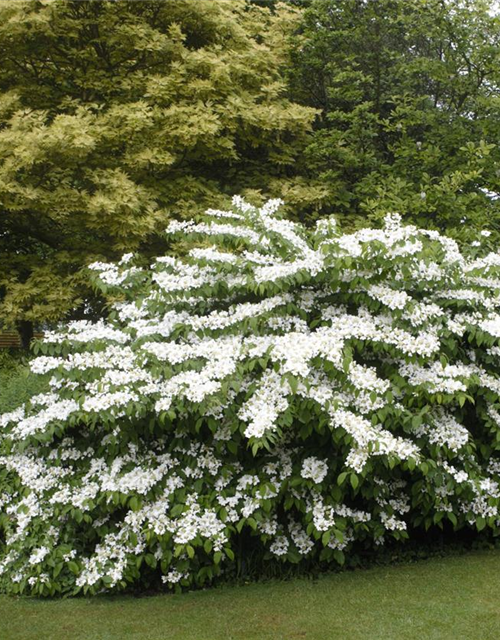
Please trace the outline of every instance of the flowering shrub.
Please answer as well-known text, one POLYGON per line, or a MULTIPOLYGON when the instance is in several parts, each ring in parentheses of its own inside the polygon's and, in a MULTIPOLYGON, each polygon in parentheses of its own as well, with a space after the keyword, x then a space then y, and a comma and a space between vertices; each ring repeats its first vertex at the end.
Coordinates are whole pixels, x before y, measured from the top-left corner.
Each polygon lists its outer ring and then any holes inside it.
POLYGON ((31 366, 35 374, 51 373, 50 393, 33 396, 26 405, 0 417, 0 580, 5 590, 43 595, 122 589, 133 583, 190 586, 209 582, 237 562, 243 536, 267 555, 293 564, 306 557, 340 564, 356 545, 369 546, 408 536, 408 530, 433 526, 499 528, 500 356, 500 254, 465 258, 453 241, 434 232, 401 225, 398 215, 387 217, 383 230, 367 229, 342 236, 332 220, 321 221, 312 232, 278 216, 279 201, 271 201, 258 210, 236 197, 233 211, 209 211, 203 222, 173 222, 167 232, 192 242, 185 258, 162 257, 147 270, 134 265, 133 255, 125 255, 119 264, 92 264, 98 286, 116 300, 108 319, 94 323, 78 321, 46 335, 31 366))

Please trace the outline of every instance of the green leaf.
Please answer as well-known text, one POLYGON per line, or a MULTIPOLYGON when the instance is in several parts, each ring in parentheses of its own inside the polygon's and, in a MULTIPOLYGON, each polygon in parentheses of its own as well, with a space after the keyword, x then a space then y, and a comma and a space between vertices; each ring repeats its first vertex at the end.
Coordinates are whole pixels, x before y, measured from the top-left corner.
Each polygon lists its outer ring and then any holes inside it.
POLYGON ((458 522, 456 515, 452 512, 448 512, 447 516, 450 521, 453 525, 455 527, 457 526, 458 522))
POLYGON ((337 479, 337 483, 340 487, 343 484, 348 474, 348 472, 344 472, 340 473, 337 479))

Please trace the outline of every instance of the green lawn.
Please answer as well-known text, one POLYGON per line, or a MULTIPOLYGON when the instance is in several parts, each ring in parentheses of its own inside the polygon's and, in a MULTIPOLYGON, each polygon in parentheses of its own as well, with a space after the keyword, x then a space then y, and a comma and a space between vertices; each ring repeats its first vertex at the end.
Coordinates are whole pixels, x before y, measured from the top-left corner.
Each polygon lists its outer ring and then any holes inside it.
POLYGON ((296 639, 319 640, 339 639, 388 640, 431 640, 435 639, 472 640, 497 640, 500 636, 500 552, 496 551, 422 561, 418 563, 327 575, 316 581, 303 579, 214 589, 201 592, 140 598, 119 596, 53 601, 0 597, 0 639, 5 640, 241 640, 291 640, 296 639))

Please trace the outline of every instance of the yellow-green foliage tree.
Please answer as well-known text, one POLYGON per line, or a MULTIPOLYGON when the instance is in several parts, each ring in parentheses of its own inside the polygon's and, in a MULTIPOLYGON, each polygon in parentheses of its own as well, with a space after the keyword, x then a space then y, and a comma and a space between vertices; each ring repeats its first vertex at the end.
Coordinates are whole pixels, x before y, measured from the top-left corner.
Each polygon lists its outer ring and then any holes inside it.
POLYGON ((281 74, 288 56, 290 38, 299 16, 292 5, 282 4, 272 10, 242 0, 110 1, 33 0, 16 2, 0 1, 0 255, 0 317, 5 325, 55 321, 84 306, 88 291, 85 265, 100 258, 112 259, 129 250, 156 251, 157 236, 171 216, 190 217, 237 191, 257 195, 283 195, 297 208, 321 197, 322 189, 305 188, 303 179, 295 177, 295 165, 316 112, 289 101, 281 74))

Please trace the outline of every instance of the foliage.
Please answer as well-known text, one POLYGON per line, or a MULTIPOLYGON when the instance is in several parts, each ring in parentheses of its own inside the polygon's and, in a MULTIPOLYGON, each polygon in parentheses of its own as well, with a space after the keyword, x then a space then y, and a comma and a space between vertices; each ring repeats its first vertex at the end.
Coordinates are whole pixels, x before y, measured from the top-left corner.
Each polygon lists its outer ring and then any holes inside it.
POLYGON ((44 377, 32 373, 29 368, 29 361, 24 354, 20 354, 13 350, 13 352, 4 351, 0 351, 0 414, 10 411, 18 407, 20 403, 28 401, 31 397, 48 389, 48 380, 44 377))
POLYGON ((368 229, 342 236, 333 220, 321 221, 312 232, 277 215, 280 201, 272 200, 258 210, 237 197, 232 211, 210 210, 206 220, 171 222, 168 232, 194 242, 184 258, 159 257, 148 270, 135 265, 130 253, 117 264, 93 263, 97 286, 116 300, 109 319, 96 322, 78 321, 45 336, 30 370, 41 375, 51 374, 51 391, 0 418, 0 526, 4 529, 0 565, 1 585, 11 593, 29 592, 40 595, 123 589, 132 584, 181 586, 204 585, 228 570, 252 548, 288 564, 311 559, 340 564, 356 550, 406 538, 408 531, 444 527, 499 531, 500 414, 498 362, 500 330, 499 255, 477 248, 466 258, 452 239, 400 223, 398 216, 388 216, 383 229, 368 229))
POLYGON ((85 265, 97 259, 117 259, 124 251, 137 250, 152 256, 166 249, 156 234, 173 214, 188 217, 224 200, 228 184, 259 195, 259 191, 285 192, 298 203, 316 196, 306 188, 306 180, 295 180, 294 163, 316 111, 293 103, 287 98, 281 71, 289 53, 287 35, 295 27, 298 15, 293 7, 278 5, 275 11, 233 0, 163 2, 35 0, 12 2, 5 0, 0 3, 0 193, 2 208, 0 235, 0 318, 11 324, 24 320, 42 322, 87 312, 90 290, 85 265))
POLYGON ((305 12, 300 34, 295 40, 294 61, 290 74, 294 97, 303 103, 323 110, 305 156, 306 174, 317 176, 330 192, 330 205, 322 211, 345 214, 347 224, 354 226, 382 219, 387 213, 401 212, 408 221, 469 241, 475 229, 490 228, 499 238, 500 148, 500 104, 498 99, 500 83, 500 18, 489 0, 313 0, 305 12))

